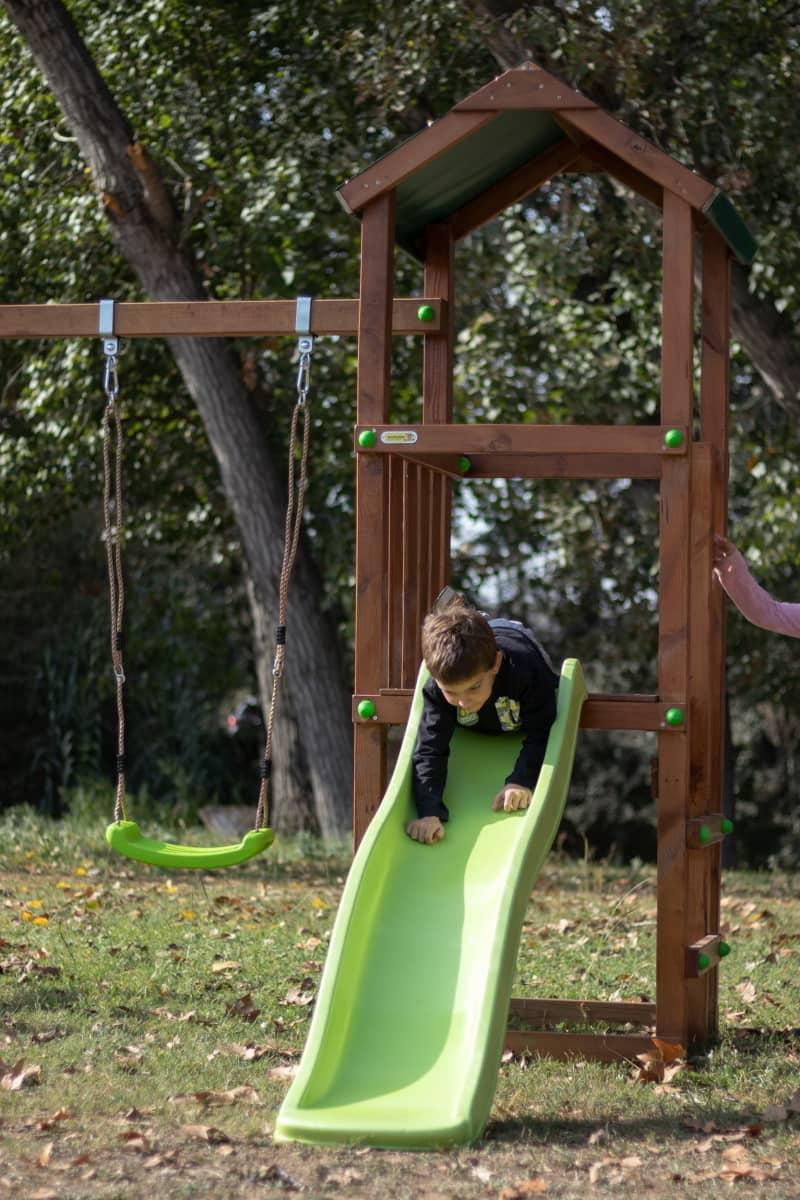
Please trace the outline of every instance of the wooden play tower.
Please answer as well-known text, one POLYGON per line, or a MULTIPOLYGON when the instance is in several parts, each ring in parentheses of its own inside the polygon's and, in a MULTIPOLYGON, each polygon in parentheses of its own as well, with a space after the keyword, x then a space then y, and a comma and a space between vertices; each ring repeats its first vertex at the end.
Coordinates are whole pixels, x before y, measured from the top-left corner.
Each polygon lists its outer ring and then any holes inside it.
POLYGON ((342 202, 362 223, 356 430, 357 478, 354 829, 358 842, 385 792, 387 728, 405 722, 420 658, 420 621, 448 579, 452 480, 460 478, 642 478, 658 480, 660 491, 658 693, 651 695, 590 695, 581 722, 588 729, 652 731, 658 735, 657 994, 655 1003, 514 999, 510 1011, 531 1025, 608 1023, 642 1027, 642 1033, 508 1032, 508 1046, 546 1054, 615 1059, 653 1049, 647 1027, 669 1043, 702 1044, 716 1033, 717 965, 728 949, 719 937, 720 842, 729 828, 721 813, 723 732, 724 622, 721 592, 712 588, 712 536, 726 525, 730 256, 749 263, 756 246, 724 194, 533 63, 508 71, 458 104, 446 115, 340 188, 342 202), (454 243, 559 174, 605 172, 658 207, 662 215, 662 347, 660 424, 632 426, 456 424, 452 418, 454 243), (420 319, 427 320, 419 423, 392 424, 389 343, 398 322, 392 276, 395 244, 414 254, 424 267, 420 319), (694 280, 702 273, 699 396, 694 389, 694 280))

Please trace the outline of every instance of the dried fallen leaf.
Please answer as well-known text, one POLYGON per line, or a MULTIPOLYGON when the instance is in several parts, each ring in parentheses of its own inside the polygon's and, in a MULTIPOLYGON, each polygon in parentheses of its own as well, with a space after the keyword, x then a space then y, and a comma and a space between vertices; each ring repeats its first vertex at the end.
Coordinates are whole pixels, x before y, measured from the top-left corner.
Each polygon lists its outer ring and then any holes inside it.
POLYGON ((230 1141, 230 1138, 220 1129, 213 1126, 198 1124, 187 1124, 180 1127, 183 1132, 192 1137, 198 1138, 210 1144, 218 1144, 230 1141))
POLYGON ((233 960, 218 960, 213 963, 211 969, 213 973, 219 973, 229 971, 234 971, 240 969, 240 962, 233 960))
POLYGON ((523 1200, 527 1197, 542 1194, 549 1190, 549 1182, 541 1177, 536 1177, 517 1181, 509 1187, 503 1188, 499 1195, 499 1200, 523 1200))
POLYGON ((254 1104, 261 1104, 261 1099, 256 1089, 249 1085, 242 1085, 223 1091, 202 1091, 194 1093, 194 1098, 204 1105, 226 1105, 242 1101, 254 1104))
POLYGON ((9 1091, 18 1091, 24 1087, 39 1084, 41 1076, 41 1065, 35 1065, 25 1068, 24 1059, 20 1059, 16 1064, 9 1065, 0 1060, 0 1088, 9 1091))
POLYGON ((254 1007, 251 994, 246 994, 230 1004, 227 1004, 225 1010, 228 1015, 236 1016, 251 1024, 260 1014, 260 1010, 254 1007))

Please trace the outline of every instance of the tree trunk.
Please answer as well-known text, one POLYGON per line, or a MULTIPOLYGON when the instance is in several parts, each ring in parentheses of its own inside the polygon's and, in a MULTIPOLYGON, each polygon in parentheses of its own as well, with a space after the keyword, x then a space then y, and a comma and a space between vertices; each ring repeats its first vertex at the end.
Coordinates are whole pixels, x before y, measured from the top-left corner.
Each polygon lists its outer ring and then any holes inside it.
MULTIPOLYGON (((178 222, 172 201, 144 147, 136 141, 60 0, 2 0, 29 47, 75 137, 105 207, 115 244, 151 300, 205 300, 207 296, 186 253, 177 242, 178 222)), ((251 602, 260 614, 253 644, 264 643, 264 631, 276 617, 286 501, 282 471, 275 468, 254 402, 243 384, 240 365, 228 343, 221 339, 173 338, 167 340, 187 389, 198 408, 219 465, 223 487, 237 523, 251 578, 251 602)), ((281 695, 296 721, 297 740, 305 753, 318 828, 326 840, 342 836, 350 826, 352 737, 349 699, 336 631, 318 604, 322 585, 307 553, 301 547, 290 588, 285 671, 281 695)), ((287 722, 278 737, 276 754, 292 745, 287 722)), ((262 663, 259 672, 263 706, 271 668, 262 663)), ((295 777, 285 761, 276 775, 276 783, 295 777)), ((290 798, 281 796, 275 811, 284 810, 290 798)))

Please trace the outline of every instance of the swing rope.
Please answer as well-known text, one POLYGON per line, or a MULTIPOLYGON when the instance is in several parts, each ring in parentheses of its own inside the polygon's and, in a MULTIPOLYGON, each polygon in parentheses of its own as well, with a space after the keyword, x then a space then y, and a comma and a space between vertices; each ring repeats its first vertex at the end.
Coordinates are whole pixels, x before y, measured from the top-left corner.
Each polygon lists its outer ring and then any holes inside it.
MULTIPOLYGON (((291 418, 288 457, 287 507, 284 531, 284 544, 279 586, 278 617, 275 634, 275 651, 272 671, 273 683, 266 727, 266 737, 264 753, 260 766, 261 780, 256 817, 255 829, 262 827, 267 820, 273 734, 277 710, 279 692, 285 664, 287 606, 288 588, 297 553, 302 522, 307 478, 310 420, 307 403, 310 383, 310 369, 313 339, 306 331, 298 340, 299 358, 296 387, 296 399, 291 418), (302 423, 299 475, 296 480, 296 455, 298 436, 298 428, 302 423)), ((308 306, 308 316, 304 317, 300 298, 298 302, 297 325, 308 326, 310 314, 310 300, 308 306)))
POLYGON ((127 820, 125 774, 125 738, 126 730, 124 700, 123 630, 124 590, 121 549, 123 530, 122 454, 123 439, 120 409, 118 401, 119 393, 117 362, 119 338, 109 336, 103 341, 106 358, 103 383, 106 399, 102 422, 104 534, 109 585, 111 654, 115 683, 118 734, 117 738, 116 783, 114 821, 127 820), (111 489, 112 425, 114 432, 113 445, 114 467, 113 473, 114 493, 112 501, 111 489), (112 521, 112 503, 115 512, 112 521))
POLYGON ((299 361, 296 387, 297 393, 290 425, 288 460, 288 494, 273 668, 273 683, 266 729, 266 744, 260 767, 261 780, 254 829, 245 835, 240 844, 220 847, 183 846, 142 837, 137 824, 128 819, 126 805, 125 762, 125 732, 123 641, 124 587, 122 563, 123 511, 122 465, 123 437, 117 365, 120 341, 114 334, 114 300, 101 300, 99 329, 105 356, 103 384, 106 400, 102 421, 104 534, 108 570, 112 666, 115 678, 118 735, 117 742, 116 785, 113 822, 105 833, 110 846, 129 857, 158 866, 210 869, 237 864, 264 850, 273 840, 273 831, 267 827, 272 745, 280 685, 284 669, 289 584, 298 551, 307 483, 310 422, 308 401, 313 338, 310 334, 311 297, 298 297, 296 315, 299 361), (296 464, 298 439, 300 443, 299 471, 296 464))

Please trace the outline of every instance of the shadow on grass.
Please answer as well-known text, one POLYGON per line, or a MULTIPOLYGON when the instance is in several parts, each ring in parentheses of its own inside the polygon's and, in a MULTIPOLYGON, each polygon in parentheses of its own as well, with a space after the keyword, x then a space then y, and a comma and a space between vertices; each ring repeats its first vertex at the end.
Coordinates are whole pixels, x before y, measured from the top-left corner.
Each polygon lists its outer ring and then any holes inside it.
POLYGON ((685 1115, 634 1118, 629 1120, 576 1119, 521 1118, 489 1121, 482 1140, 486 1143, 518 1145, 523 1141, 565 1146, 587 1145, 591 1136, 602 1128, 609 1137, 622 1140, 666 1143, 676 1139, 689 1143, 697 1141, 698 1134, 706 1123, 713 1123, 715 1131, 735 1130, 756 1122, 758 1118, 752 1110, 722 1110, 717 1106, 710 1105, 706 1108, 692 1109, 692 1126, 687 1124, 685 1115))

